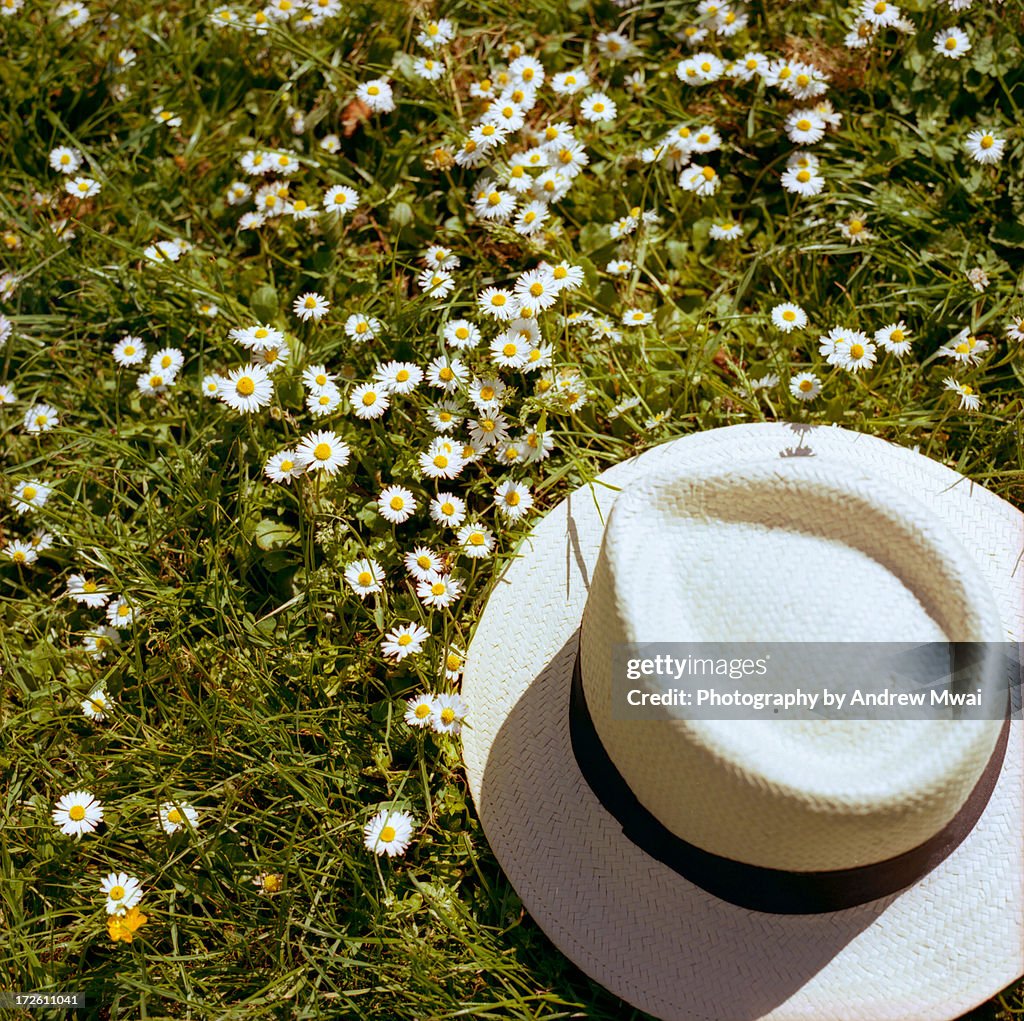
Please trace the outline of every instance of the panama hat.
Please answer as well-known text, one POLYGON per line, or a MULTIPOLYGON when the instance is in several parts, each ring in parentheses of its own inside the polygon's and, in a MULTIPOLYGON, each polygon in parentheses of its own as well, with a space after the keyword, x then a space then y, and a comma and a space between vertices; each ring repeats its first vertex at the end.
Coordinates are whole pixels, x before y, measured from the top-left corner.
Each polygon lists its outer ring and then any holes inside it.
POLYGON ((1024 728, 1017 710, 985 720, 627 720, 610 705, 613 648, 631 641, 879 641, 1020 642, 1024 637, 1024 515, 1007 502, 930 458, 874 437, 835 428, 754 423, 707 431, 669 442, 611 468, 556 506, 533 528, 494 585, 468 650, 462 690, 472 713, 462 738, 468 783, 488 841, 527 910, 565 956, 623 1000, 666 1021, 951 1021, 1024 974, 1024 728))

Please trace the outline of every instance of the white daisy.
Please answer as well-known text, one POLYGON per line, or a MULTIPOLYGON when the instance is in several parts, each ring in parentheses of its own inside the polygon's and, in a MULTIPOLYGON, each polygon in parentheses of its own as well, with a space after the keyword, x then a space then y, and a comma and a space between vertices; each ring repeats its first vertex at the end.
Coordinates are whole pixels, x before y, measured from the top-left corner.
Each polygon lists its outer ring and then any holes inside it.
POLYGON ((424 377, 423 369, 413 363, 392 361, 378 367, 374 375, 375 382, 385 391, 392 394, 408 394, 414 391, 424 377))
POLYGON ((39 403, 31 406, 26 412, 23 420, 24 428, 30 433, 48 432, 59 424, 59 417, 55 408, 45 403, 39 403))
POLYGON ((821 382, 817 376, 809 372, 804 372, 796 375, 790 380, 789 389, 793 397, 801 401, 812 401, 821 393, 821 382))
POLYGON ((533 497, 528 486, 512 480, 508 480, 498 485, 495 491, 494 502, 499 511, 507 518, 512 521, 516 521, 527 515, 533 504, 533 497))
POLYGON ((107 896, 106 907, 107 914, 124 914, 129 909, 140 902, 142 898, 142 892, 139 880, 122 872, 108 874, 101 882, 101 891, 107 896))
POLYGON ((412 493, 406 488, 396 485, 392 485, 382 490, 377 500, 379 512, 387 521, 393 524, 402 524, 414 514, 417 508, 417 503, 412 493))
POLYGON ((798 305, 790 303, 782 303, 773 307, 771 311, 771 318, 774 326, 783 332, 787 333, 797 329, 804 329, 809 321, 806 312, 798 305))
POLYGON ((406 710, 403 718, 405 723, 410 726, 420 728, 425 728, 431 725, 431 718, 434 712, 434 695, 423 693, 406 700, 406 710))
POLYGON ((376 318, 358 313, 348 315, 344 325, 344 331, 347 336, 354 341, 361 342, 373 339, 380 335, 384 327, 382 322, 376 318))
POLYGON ((980 398, 976 391, 968 384, 958 382, 952 377, 948 377, 943 380, 945 390, 957 393, 960 397, 960 404, 959 406, 961 410, 977 410, 980 405, 980 398))
POLYGON ((353 211, 357 208, 359 200, 358 192, 353 188, 343 185, 337 185, 330 188, 325 192, 322 205, 325 211, 339 218, 353 211))
POLYGON ((218 395, 222 401, 234 410, 244 414, 249 414, 270 404, 274 391, 274 385, 267 370, 262 366, 250 363, 244 366, 230 371, 223 381, 218 395))
POLYGON ((342 394, 335 384, 331 383, 319 389, 316 393, 312 392, 307 395, 305 403, 307 409, 316 417, 324 417, 334 412, 340 405, 342 401, 342 394))
POLYGON ((406 624, 395 627, 387 633, 381 643, 382 655, 400 661, 411 655, 417 654, 422 650, 424 642, 430 637, 430 632, 422 626, 415 624, 406 624))
POLYGON ((434 575, 442 573, 444 569, 443 561, 433 550, 425 546, 416 546, 413 550, 405 555, 403 561, 407 571, 416 581, 421 581, 434 575))
POLYGON ((199 822, 198 812, 191 804, 180 802, 164 802, 159 806, 157 820, 160 826, 167 835, 172 835, 181 830, 190 828, 194 829, 198 828, 199 822))
POLYGON ((959 59, 971 49, 971 45, 968 35, 958 27, 952 27, 940 31, 933 37, 933 48, 935 52, 950 59, 959 59))
POLYGON ((80 176, 67 181, 65 185, 65 190, 72 196, 80 199, 91 198, 100 193, 101 189, 100 183, 88 177, 80 176))
POLYGON ((986 129, 977 129, 969 132, 965 142, 965 149, 974 160, 982 164, 991 164, 998 163, 1002 158, 1006 143, 1005 139, 986 129))
POLYGON ((426 605, 434 608, 443 609, 448 607, 460 596, 462 589, 461 583, 447 575, 434 574, 418 583, 416 589, 417 597, 426 605))
POLYGON ((78 838, 85 834, 92 833, 103 819, 103 809, 101 804, 90 792, 77 790, 62 796, 57 802, 52 814, 53 821, 64 834, 78 838))
POLYGON ((76 602, 92 608, 99 608, 105 606, 111 597, 109 591, 103 586, 91 579, 86 578, 80 574, 72 574, 66 581, 67 594, 76 602))
POLYGON ((306 434, 295 451, 297 463, 307 472, 322 471, 331 477, 349 462, 351 452, 349 447, 336 433, 329 431, 320 431, 306 434))
POLYGON ((434 713, 430 723, 436 732, 448 734, 455 736, 461 732, 462 724, 468 712, 468 706, 458 694, 438 694, 434 700, 434 713))
POLYGON ((888 325, 876 331, 874 337, 876 343, 889 353, 902 357, 911 351, 912 344, 906 324, 901 320, 897 323, 888 325))
POLYGON ((582 102, 580 108, 580 114, 583 119, 591 123, 609 123, 615 120, 617 113, 617 106, 615 102, 602 92, 596 92, 586 97, 582 102))
POLYGON ((111 699, 102 685, 93 689, 86 698, 81 701, 80 706, 83 713, 87 718, 95 722, 103 722, 107 717, 107 712, 111 704, 111 699))
POLYGON ((369 420, 378 418, 383 415, 388 408, 390 403, 387 391, 381 386, 371 383, 362 383, 350 390, 349 401, 355 416, 363 420, 369 420))
POLYGON ((38 480, 34 479, 29 481, 18 483, 13 490, 11 505, 12 509, 18 514, 23 514, 40 509, 45 505, 51 493, 51 489, 38 480))
POLYGON ((407 812, 393 812, 382 809, 364 827, 363 835, 366 848, 380 855, 392 857, 404 854, 410 842, 415 821, 412 815, 407 812))
POLYGON ((324 296, 314 292, 305 292, 295 299, 293 305, 293 313, 304 322, 311 319, 315 322, 319 322, 329 311, 330 303, 324 296))
POLYGON ((494 547, 494 538, 491 532, 485 527, 475 523, 466 523, 457 533, 457 542, 465 556, 474 559, 480 559, 489 557, 494 547))
POLYGON ((264 466, 264 473, 269 480, 275 483, 290 485, 291 481, 303 474, 303 469, 294 450, 289 449, 281 451, 270 456, 264 466))
POLYGON ((384 574, 383 570, 377 561, 370 559, 362 559, 353 562, 345 568, 344 577, 355 593, 364 598, 370 594, 381 591, 384 574))
POLYGON ((133 625, 135 618, 135 611, 124 597, 118 597, 107 606, 106 612, 107 620, 111 626, 120 629, 126 629, 133 625))
POLYGON ((453 494, 444 492, 439 494, 430 502, 430 516, 436 523, 444 525, 450 528, 458 528, 466 518, 466 505, 464 500, 453 494))
POLYGON ((792 166, 785 171, 781 178, 782 185, 787 191, 803 196, 813 196, 818 194, 823 190, 825 182, 824 178, 817 174, 815 169, 804 167, 792 166))

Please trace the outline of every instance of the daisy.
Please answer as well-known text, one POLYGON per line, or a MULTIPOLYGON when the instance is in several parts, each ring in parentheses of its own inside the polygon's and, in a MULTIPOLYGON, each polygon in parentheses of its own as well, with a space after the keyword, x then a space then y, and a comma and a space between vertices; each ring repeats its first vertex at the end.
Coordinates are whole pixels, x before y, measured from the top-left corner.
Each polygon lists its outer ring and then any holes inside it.
POLYGON ((863 219, 855 215, 846 220, 839 223, 838 228, 844 239, 852 244, 859 244, 874 239, 874 234, 869 230, 863 219))
POLYGON ((781 182, 785 190, 803 196, 814 196, 821 192, 825 183, 824 178, 817 174, 815 169, 792 166, 784 172, 781 178, 781 182))
POLYGON ((307 292, 297 297, 293 304, 293 313, 303 321, 313 320, 318 323, 327 313, 330 307, 330 302, 323 296, 315 292, 307 292))
POLYGON ((384 656, 400 661, 410 655, 418 654, 423 649, 423 644, 430 636, 430 632, 420 625, 414 624, 406 624, 395 627, 386 634, 381 644, 381 649, 384 656))
POLYGON ((718 150, 721 146, 722 142, 721 138, 717 131, 711 126, 703 126, 690 135, 690 147, 693 152, 704 154, 718 150))
POLYGON ((228 373, 221 386, 219 393, 220 400, 236 411, 246 415, 270 404, 274 391, 274 384, 265 368, 256 364, 250 363, 228 373))
POLYGON ((434 695, 423 693, 406 700, 406 709, 403 719, 407 725, 421 729, 431 725, 431 719, 434 713, 434 695))
POLYGON ((540 201, 532 200, 520 209, 513 223, 513 229, 522 236, 531 236, 540 230, 549 217, 549 209, 546 203, 540 201))
POLYGON ((6 384, 0 384, 0 406, 13 403, 17 400, 15 392, 12 387, 6 384))
POLYGON ((386 79, 380 78, 359 85, 356 91, 357 98, 367 105, 373 113, 388 113, 394 110, 395 104, 391 87, 386 79))
POLYGON ((220 310, 219 306, 212 302, 208 301, 196 303, 195 310, 197 314, 211 318, 216 318, 219 314, 220 310))
POLYGON ((466 463, 447 440, 439 438, 431 443, 427 451, 419 455, 418 462, 421 474, 429 478, 450 480, 459 476, 466 463))
POLYGON ((302 383, 308 390, 314 393, 318 392, 329 384, 333 384, 337 381, 334 376, 328 372, 325 366, 321 364, 315 364, 306 367, 303 371, 302 376, 302 383))
POLYGON ((522 55, 515 58, 509 65, 508 72, 514 82, 520 83, 533 88, 539 87, 545 81, 545 70, 541 62, 535 57, 528 55, 522 55))
POLYGON ((430 502, 430 517, 437 523, 452 528, 458 528, 466 518, 466 503, 459 497, 450 493, 440 493, 430 502))
POLYGON ((72 574, 67 580, 66 584, 67 594, 76 602, 92 608, 99 608, 105 606, 110 598, 110 593, 104 587, 80 574, 72 574))
POLYGON ((888 325, 876 331, 874 335, 875 342, 886 351, 901 357, 907 354, 911 351, 912 344, 906 324, 901 320, 897 323, 888 325))
POLYGON ((693 165, 682 172, 678 180, 679 185, 685 190, 695 192, 698 196, 705 197, 713 195, 717 192, 721 184, 721 180, 714 168, 710 166, 693 165))
POLYGON ((286 342, 276 346, 269 346, 253 349, 253 356, 254 363, 264 367, 269 373, 273 373, 287 364, 291 351, 286 342))
POLYGON ((80 176, 72 179, 66 182, 65 189, 72 196, 82 199, 94 197, 100 193, 101 185, 96 181, 88 177, 80 176))
POLYGON ((379 855, 387 855, 391 857, 404 854, 410 842, 415 821, 412 815, 407 812, 390 812, 382 809, 365 825, 363 833, 365 847, 379 855))
POLYGON ((453 275, 444 269, 428 269, 422 271, 417 275, 416 282, 421 291, 438 301, 445 299, 451 294, 455 286, 453 275))
POLYGON ((303 468, 299 462, 297 454, 294 450, 289 449, 277 453, 268 458, 264 466, 264 473, 269 480, 275 483, 290 485, 291 481, 303 474, 303 468))
POLYGON ((451 394, 466 382, 468 375, 468 370, 460 359, 441 356, 431 361, 427 367, 426 378, 428 385, 451 394))
POLYGON ((357 208, 359 200, 358 192, 353 188, 343 185, 337 185, 330 188, 325 192, 323 200, 323 209, 338 218, 353 211, 357 208))
POLYGON ((424 377, 423 369, 413 363, 393 361, 379 366, 374 376, 374 380, 385 392, 393 394, 408 394, 414 391, 424 377))
POLYGON ((825 123, 822 117, 812 110, 794 110, 788 116, 785 123, 785 127, 788 138, 796 144, 807 145, 817 143, 825 134, 825 123))
POLYGON ((3 549, 3 555, 7 557, 13 562, 21 566, 28 566, 34 563, 38 560, 38 554, 36 550, 32 545, 21 540, 10 540, 3 549))
POLYGON ((790 303, 783 303, 773 307, 771 311, 771 318, 774 326, 783 332, 788 333, 794 330, 805 328, 808 322, 807 313, 798 305, 790 303))
POLYGON ((74 174, 82 164, 82 157, 80 152, 76 149, 64 146, 60 146, 53 149, 49 154, 49 163, 53 169, 65 174, 74 174))
POLYGON ((259 350, 264 348, 278 346, 284 343, 284 333, 263 323, 248 327, 232 329, 229 334, 231 339, 250 350, 259 350))
POLYGON ((617 114, 617 105, 607 95, 601 92, 596 92, 586 97, 581 104, 580 114, 583 119, 591 123, 608 123, 613 122, 617 114))
POLYGON ((971 49, 971 45, 968 35, 958 27, 953 27, 937 32, 933 39, 933 48, 935 52, 950 59, 959 59, 971 49))
POLYGON ((363 598, 370 594, 381 591, 384 572, 379 563, 371 559, 361 559, 353 562, 345 568, 344 577, 355 593, 363 598))
POLYGON ((132 627, 135 619, 135 611, 123 597, 117 597, 107 608, 106 613, 109 624, 113 627, 121 629, 132 627))
POLYGON ((0 348, 2 348, 10 337, 13 331, 13 324, 6 316, 0 315, 0 348))
POLYGON ((444 569, 444 565, 440 557, 428 547, 418 546, 404 556, 403 562, 409 574, 417 581, 422 581, 435 575, 441 574, 444 569))
POLYGON ((491 220, 501 223, 506 221, 515 209, 516 203, 515 195, 507 191, 502 191, 496 188, 492 188, 477 197, 474 203, 474 210, 476 215, 484 219, 491 220))
POLYGON ((789 389, 793 397, 801 401, 812 401, 821 393, 821 382, 817 376, 809 372, 804 372, 796 375, 790 380, 789 389))
POLYGON ((157 818, 158 823, 167 835, 172 835, 181 830, 188 828, 195 829, 199 824, 199 818, 197 810, 187 802, 164 802, 159 806, 157 818))
POLYGON ((336 434, 330 431, 320 431, 307 434, 300 443, 295 452, 297 462, 305 472, 324 471, 328 476, 332 476, 348 463, 351 451, 348 445, 336 434))
POLYGON ((864 368, 869 368, 875 364, 876 358, 876 347, 863 332, 849 330, 836 346, 836 352, 839 365, 846 370, 855 373, 864 368))
POLYGON ((110 707, 111 701, 104 687, 100 686, 93 689, 86 698, 81 701, 80 706, 83 713, 87 718, 95 722, 101 722, 107 718, 107 711, 110 707))
POLYGON ((450 42, 454 38, 455 26, 450 20, 444 18, 425 23, 416 37, 416 41, 422 46, 427 49, 443 46, 450 42))
POLYGON ((1008 339, 1018 342, 1024 342, 1024 316, 1012 316, 1010 323, 1006 326, 1006 335, 1008 339))
POLYGON ((383 331, 384 325, 379 319, 358 313, 353 313, 347 317, 344 326, 344 333, 351 339, 358 342, 362 342, 376 338, 383 331))
POLYGON ((939 348, 938 353, 943 356, 968 365, 976 365, 980 361, 980 357, 990 346, 988 341, 982 340, 971 334, 968 328, 963 328, 953 339, 950 343, 939 348))
POLYGON ((943 380, 945 390, 957 393, 960 397, 960 404, 959 406, 961 410, 977 410, 980 405, 980 398, 974 389, 969 384, 961 384, 952 377, 948 377, 943 380))
POLYGON ((416 588, 417 597, 427 606, 434 608, 443 609, 448 607, 460 596, 462 589, 461 583, 446 575, 440 575, 436 574, 419 582, 416 588))
POLYGON ((619 260, 613 260, 608 263, 605 268, 605 272, 612 276, 625 276, 632 272, 633 265, 630 260, 621 259, 619 260))
POLYGON ((389 398, 387 393, 383 388, 372 383, 364 383, 353 388, 349 395, 349 402, 356 417, 365 420, 376 419, 383 415, 389 406, 389 398))
POLYGON ((511 479, 500 484, 495 491, 494 502, 500 512, 511 521, 516 521, 527 515, 533 504, 533 498, 528 487, 511 479))
POLYGON ((179 349, 168 347, 156 352, 150 359, 150 369, 154 372, 160 372, 173 375, 177 375, 184 363, 184 355, 179 349))
POLYGON ((519 303, 511 291, 503 288, 487 287, 480 294, 477 299, 477 305, 480 311, 498 320, 509 320, 515 317, 518 311, 519 303))
POLYGON ((46 403, 34 404, 26 411, 23 422, 25 430, 31 433, 48 432, 59 424, 59 417, 56 409, 46 403))
POLYGON ((436 732, 456 736, 461 732, 462 724, 468 712, 468 706, 458 694, 440 694, 434 698, 434 713, 430 723, 436 732))
POLYGON ((110 873, 101 882, 101 891, 107 896, 106 907, 107 915, 124 914, 127 910, 140 902, 142 898, 142 892, 139 880, 124 873, 110 873))
POLYGON ((644 326, 653 322, 653 314, 638 308, 631 308, 626 310, 622 317, 622 323, 627 326, 634 327, 644 326))
POLYGON ((45 504, 52 490, 36 479, 16 484, 12 494, 11 507, 18 514, 24 514, 32 510, 41 509, 45 504))
POLYGON ((882 28, 894 25, 902 16, 899 7, 884 0, 863 0, 860 10, 860 17, 867 21, 877 28, 882 28))
POLYGON ((457 542, 465 556, 473 559, 486 558, 490 556, 494 546, 494 538, 490 531, 484 527, 473 523, 469 523, 461 527, 457 534, 457 542))
POLYGON ((99 625, 86 634, 82 646, 90 657, 99 660, 104 659, 108 653, 122 643, 121 635, 114 629, 107 625, 99 625))
POLYGON ((161 106, 152 109, 152 115, 155 122, 170 127, 177 127, 181 126, 182 121, 180 116, 176 115, 173 111, 167 110, 161 106))
POLYGON ((88 791, 73 791, 59 798, 52 813, 53 821, 64 834, 78 838, 85 834, 91 834, 103 819, 103 807, 88 791))
POLYGON ((416 500, 410 491, 401 486, 393 485, 384 489, 376 500, 380 514, 388 521, 393 524, 402 524, 411 517, 417 508, 416 500))
POLYGON ((342 401, 342 396, 338 387, 331 383, 322 388, 317 392, 308 394, 305 403, 307 409, 316 417, 323 417, 332 413, 339 407, 342 401))
POLYGON ((589 85, 590 79, 586 72, 581 67, 570 71, 557 73, 551 77, 550 88, 558 95, 574 95, 589 85))
POLYGON ((1006 143, 1005 139, 998 136, 990 130, 978 129, 970 131, 965 142, 965 149, 974 160, 982 164, 991 164, 998 163, 1002 158, 1006 143))

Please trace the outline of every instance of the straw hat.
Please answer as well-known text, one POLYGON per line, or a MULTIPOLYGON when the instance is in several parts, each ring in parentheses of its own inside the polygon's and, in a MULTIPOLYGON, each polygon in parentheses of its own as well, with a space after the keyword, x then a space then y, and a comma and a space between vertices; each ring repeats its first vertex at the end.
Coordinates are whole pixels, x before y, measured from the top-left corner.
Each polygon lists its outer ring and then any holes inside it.
POLYGON ((713 430, 682 438, 615 466, 552 509, 527 537, 491 593, 469 650, 462 688, 472 713, 462 741, 469 784, 489 843, 528 911, 568 958, 622 999, 666 1021, 951 1021, 1024 974, 1024 722, 1013 720, 733 720, 629 719, 613 705, 612 656, 621 643, 722 641, 1003 642, 1024 640, 1024 513, 933 460, 878 439, 836 428, 759 424, 713 430))

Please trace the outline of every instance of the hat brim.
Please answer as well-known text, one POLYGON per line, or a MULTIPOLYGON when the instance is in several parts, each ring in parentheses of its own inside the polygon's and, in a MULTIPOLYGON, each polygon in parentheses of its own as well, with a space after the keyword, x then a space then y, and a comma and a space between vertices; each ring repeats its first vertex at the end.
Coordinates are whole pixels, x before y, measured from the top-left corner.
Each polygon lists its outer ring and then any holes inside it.
POLYGON ((573 753, 569 733, 568 700, 587 588, 616 492, 665 465, 703 467, 809 455, 896 483, 930 505, 975 556, 1001 610, 1008 640, 1024 641, 1024 513, 936 461, 874 437, 836 428, 754 423, 707 431, 667 443, 610 469, 552 509, 528 535, 496 583, 474 635, 461 688, 471 711, 462 741, 469 784, 488 842, 527 910, 558 948, 591 977, 632 1005, 668 1021, 948 1021, 979 1004, 1024 974, 1024 721, 1012 720, 1004 761, 989 803, 971 833, 939 866, 904 891, 847 910, 815 915, 774 915, 737 907, 705 892, 635 846, 586 784, 573 753))

